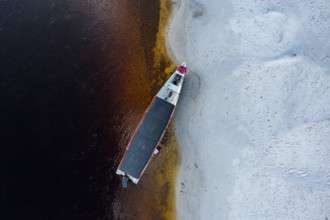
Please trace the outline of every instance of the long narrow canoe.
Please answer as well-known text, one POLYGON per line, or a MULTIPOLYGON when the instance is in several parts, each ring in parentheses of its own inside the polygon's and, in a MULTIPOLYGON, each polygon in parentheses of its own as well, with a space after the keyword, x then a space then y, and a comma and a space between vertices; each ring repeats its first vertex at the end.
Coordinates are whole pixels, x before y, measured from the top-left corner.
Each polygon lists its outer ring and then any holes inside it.
POLYGON ((184 63, 178 67, 153 99, 136 129, 128 145, 127 145, 125 153, 117 169, 116 174, 123 176, 122 181, 123 187, 126 187, 129 180, 136 184, 138 183, 147 167, 152 157, 159 152, 158 146, 162 139, 174 113, 175 108, 178 101, 187 68, 186 67, 186 63, 184 63))

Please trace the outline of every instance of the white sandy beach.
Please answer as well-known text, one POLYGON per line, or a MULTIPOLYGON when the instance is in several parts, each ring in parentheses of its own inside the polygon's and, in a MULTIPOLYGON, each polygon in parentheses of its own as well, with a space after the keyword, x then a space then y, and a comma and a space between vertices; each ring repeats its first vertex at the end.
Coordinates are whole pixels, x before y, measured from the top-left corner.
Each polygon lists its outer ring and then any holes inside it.
POLYGON ((175 116, 176 129, 181 148, 181 160, 177 190, 177 202, 178 220, 204 219, 245 219, 298 219, 323 220, 330 219, 330 40, 330 2, 326 0, 287 1, 281 0, 189 0, 185 1, 173 0, 174 12, 168 30, 168 39, 169 49, 178 62, 186 61, 188 65, 188 74, 175 116))

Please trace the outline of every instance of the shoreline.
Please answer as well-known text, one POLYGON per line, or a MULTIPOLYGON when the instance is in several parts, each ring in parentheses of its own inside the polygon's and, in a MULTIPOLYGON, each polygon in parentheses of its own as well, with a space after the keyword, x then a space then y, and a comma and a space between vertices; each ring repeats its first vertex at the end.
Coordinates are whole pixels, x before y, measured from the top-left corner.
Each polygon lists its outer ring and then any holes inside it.
POLYGON ((188 73, 175 116, 175 126, 181 152, 176 192, 176 203, 178 219, 300 219, 328 219, 330 214, 326 206, 330 201, 330 164, 327 159, 330 155, 329 123, 330 101, 330 62, 329 58, 330 45, 327 39, 330 31, 327 27, 329 19, 322 16, 330 5, 325 0, 305 2, 284 2, 275 7, 271 1, 250 1, 244 2, 232 0, 222 1, 177 1, 173 0, 173 13, 170 18, 167 36, 167 49, 178 63, 186 60, 188 67, 188 73))
POLYGON ((188 12, 187 7, 187 2, 179 0, 169 0, 171 5, 172 9, 168 22, 166 29, 166 34, 165 38, 166 42, 165 46, 168 54, 171 59, 177 62, 178 66, 182 62, 183 62, 186 56, 186 25, 187 21, 185 18, 188 12))
MULTIPOLYGON (((198 210, 197 194, 193 194, 200 188, 201 174, 198 169, 198 165, 196 161, 197 152, 195 151, 195 147, 189 138, 189 131, 185 129, 181 119, 187 114, 193 116, 194 112, 187 112, 187 109, 195 109, 194 103, 200 84, 198 75, 191 72, 187 77, 174 118, 175 130, 175 134, 179 143, 180 158, 178 168, 176 181, 176 209, 177 219, 200 219, 196 214, 196 210, 198 210), (198 180, 192 182, 193 179, 198 180)), ((186 28, 187 22, 186 18, 189 12, 188 5, 190 2, 178 0, 171 1, 172 7, 172 13, 169 19, 169 24, 166 30, 166 48, 170 56, 178 65, 184 61, 186 61, 186 46, 187 42, 186 35, 186 28)))

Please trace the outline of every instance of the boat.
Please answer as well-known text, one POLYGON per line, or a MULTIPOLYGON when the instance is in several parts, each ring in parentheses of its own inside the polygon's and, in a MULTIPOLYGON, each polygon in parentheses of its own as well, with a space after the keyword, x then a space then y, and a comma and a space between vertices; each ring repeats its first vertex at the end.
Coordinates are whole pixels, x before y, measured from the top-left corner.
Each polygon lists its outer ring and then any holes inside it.
POLYGON ((180 94, 187 68, 186 63, 182 63, 174 72, 158 92, 145 112, 141 120, 132 136, 130 141, 127 146, 125 152, 115 173, 122 176, 122 186, 127 188, 129 180, 135 184, 137 184, 141 178, 153 156, 159 154, 160 149, 159 145, 162 139, 174 113, 180 94))

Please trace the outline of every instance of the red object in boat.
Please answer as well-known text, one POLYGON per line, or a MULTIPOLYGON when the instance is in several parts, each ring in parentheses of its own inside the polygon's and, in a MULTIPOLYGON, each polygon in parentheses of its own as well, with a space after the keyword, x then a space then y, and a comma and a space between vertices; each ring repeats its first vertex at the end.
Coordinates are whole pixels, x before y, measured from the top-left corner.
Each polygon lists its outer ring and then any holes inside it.
POLYGON ((180 66, 176 69, 182 74, 184 74, 186 72, 187 68, 183 66, 180 66))

